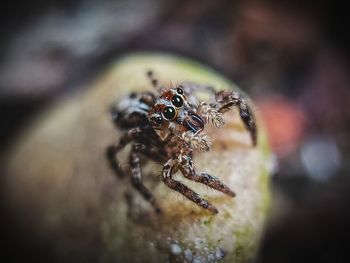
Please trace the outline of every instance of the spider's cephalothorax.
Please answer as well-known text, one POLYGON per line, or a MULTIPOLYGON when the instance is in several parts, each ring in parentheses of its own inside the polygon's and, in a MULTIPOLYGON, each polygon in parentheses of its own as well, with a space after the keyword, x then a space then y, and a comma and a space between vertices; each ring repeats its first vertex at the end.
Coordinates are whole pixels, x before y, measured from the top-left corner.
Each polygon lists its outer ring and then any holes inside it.
POLYGON ((114 123, 121 129, 128 129, 117 144, 108 147, 107 156, 113 170, 118 176, 123 177, 127 172, 123 170, 116 156, 127 144, 132 143, 131 151, 129 157, 129 162, 131 169, 131 181, 133 185, 142 195, 159 212, 161 211, 155 199, 149 190, 142 183, 141 177, 140 154, 164 165, 161 174, 162 181, 170 188, 181 193, 187 198, 203 208, 213 213, 219 212, 215 207, 181 182, 173 179, 174 174, 179 171, 188 179, 204 184, 214 189, 233 197, 235 193, 217 178, 204 172, 199 173, 195 170, 192 158, 195 151, 209 151, 211 142, 209 137, 202 132, 205 126, 210 123, 217 127, 221 127, 224 123, 222 114, 234 106, 238 107, 241 118, 250 133, 254 147, 257 141, 257 132, 255 119, 249 104, 235 91, 223 91, 217 92, 211 87, 188 82, 166 89, 159 86, 151 71, 147 73, 156 92, 148 92, 133 93, 120 101, 117 105, 112 108, 112 115, 114 123), (199 101, 195 94, 199 89, 211 93, 211 100, 207 102, 199 101))
POLYGON ((204 121, 192 108, 187 101, 182 86, 177 86, 179 87, 169 89, 162 93, 159 98, 150 110, 148 114, 148 118, 152 127, 156 130, 157 134, 163 139, 172 134, 180 135, 185 132, 190 132, 196 134, 203 130, 204 126, 204 121))

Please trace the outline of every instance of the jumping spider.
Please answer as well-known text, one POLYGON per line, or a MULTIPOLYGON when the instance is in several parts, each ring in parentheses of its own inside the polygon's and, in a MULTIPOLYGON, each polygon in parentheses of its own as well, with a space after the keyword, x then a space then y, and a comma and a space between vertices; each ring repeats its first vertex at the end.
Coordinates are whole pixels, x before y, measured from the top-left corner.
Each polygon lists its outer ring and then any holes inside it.
POLYGON ((157 212, 161 211, 154 197, 142 182, 142 174, 140 162, 140 154, 162 164, 161 179, 168 187, 180 193, 193 202, 214 214, 218 213, 217 208, 201 197, 195 192, 172 177, 179 169, 185 178, 201 183, 230 196, 234 197, 235 193, 217 178, 205 172, 198 173, 195 169, 192 159, 195 151, 209 151, 211 142, 208 136, 202 133, 205 125, 209 123, 219 128, 224 125, 223 113, 229 110, 234 106, 238 107, 240 116, 250 134, 254 147, 257 141, 257 129, 253 111, 239 93, 232 91, 221 91, 217 92, 211 87, 190 82, 184 83, 166 88, 160 86, 152 71, 148 71, 147 75, 155 91, 134 93, 123 99, 112 108, 112 118, 116 126, 123 129, 128 129, 122 136, 117 144, 109 146, 107 150, 107 156, 112 169, 118 176, 123 177, 125 173, 117 159, 117 153, 123 149, 127 144, 132 143, 129 158, 129 162, 131 169, 131 183, 154 208, 157 212), (195 93, 199 90, 206 91, 212 96, 209 102, 199 101, 195 93))

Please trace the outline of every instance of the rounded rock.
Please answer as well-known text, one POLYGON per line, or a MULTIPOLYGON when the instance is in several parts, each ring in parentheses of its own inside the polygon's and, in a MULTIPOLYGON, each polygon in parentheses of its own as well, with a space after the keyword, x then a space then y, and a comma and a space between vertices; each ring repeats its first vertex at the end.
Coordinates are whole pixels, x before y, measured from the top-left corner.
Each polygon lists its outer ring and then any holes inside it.
MULTIPOLYGON (((226 124, 222 129, 211 128, 205 131, 214 140, 211 151, 197 154, 194 159, 197 169, 217 176, 237 194, 234 198, 211 190, 198 183, 183 181, 189 186, 212 203, 220 213, 212 215, 166 187, 159 178, 160 164, 150 163, 143 164, 144 183, 152 192, 164 211, 161 215, 156 214, 150 205, 132 188, 129 180, 117 178, 110 169, 105 157, 106 148, 120 139, 122 131, 115 129, 109 113, 110 106, 122 97, 141 90, 152 90, 146 76, 147 70, 152 70, 163 84, 191 81, 209 85, 218 89, 238 89, 234 84, 213 70, 187 59, 161 54, 135 54, 122 57, 88 89, 60 102, 37 118, 18 140, 7 156, 5 183, 7 202, 14 212, 13 217, 33 240, 50 248, 57 262, 166 262, 174 259, 180 262, 190 259, 207 259, 212 255, 222 257, 219 262, 245 262, 254 258, 264 226, 269 200, 269 178, 268 163, 270 157, 265 134, 259 122, 259 138, 257 147, 252 147, 250 139, 235 109, 224 114, 226 124), (180 249, 168 249, 175 242, 180 249)), ((123 164, 127 163, 127 149, 120 154, 123 164)))

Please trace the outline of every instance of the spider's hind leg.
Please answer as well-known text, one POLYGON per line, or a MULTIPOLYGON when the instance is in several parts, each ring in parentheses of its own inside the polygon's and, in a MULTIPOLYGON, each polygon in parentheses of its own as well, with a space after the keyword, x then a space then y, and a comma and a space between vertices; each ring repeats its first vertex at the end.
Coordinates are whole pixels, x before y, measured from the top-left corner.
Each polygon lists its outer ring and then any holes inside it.
POLYGON ((106 156, 111 168, 116 175, 120 178, 123 178, 125 175, 124 171, 121 166, 116 156, 117 154, 121 149, 119 149, 119 147, 115 145, 110 145, 109 147, 108 145, 106 152, 106 156))
POLYGON ((146 188, 142 182, 142 172, 140 164, 140 158, 139 156, 141 152, 145 149, 145 146, 141 144, 133 144, 132 147, 129 158, 129 162, 131 169, 131 181, 134 188, 142 195, 144 199, 150 203, 154 208, 157 213, 161 213, 161 210, 154 197, 150 191, 146 188))
POLYGON ((117 154, 131 141, 141 133, 142 133, 142 129, 141 129, 137 127, 130 130, 122 136, 117 144, 115 144, 108 146, 106 152, 106 156, 111 168, 117 176, 121 178, 125 176, 125 173, 122 168, 117 158, 117 154))
POLYGON ((158 79, 155 76, 154 72, 152 70, 148 70, 147 72, 147 76, 152 86, 159 94, 163 92, 164 87, 161 86, 158 79))

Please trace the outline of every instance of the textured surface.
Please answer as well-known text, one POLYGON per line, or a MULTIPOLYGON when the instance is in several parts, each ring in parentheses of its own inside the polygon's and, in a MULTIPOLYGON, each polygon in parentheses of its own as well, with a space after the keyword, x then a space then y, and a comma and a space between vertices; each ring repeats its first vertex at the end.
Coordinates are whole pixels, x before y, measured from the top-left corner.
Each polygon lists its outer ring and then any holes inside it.
MULTIPOLYGON (((119 98, 133 91, 151 88, 144 73, 151 68, 165 85, 186 80, 209 84, 219 89, 237 88, 226 79, 196 63, 181 58, 156 54, 137 54, 124 57, 111 66, 110 70, 85 91, 59 103, 41 116, 26 131, 13 148, 8 158, 6 184, 8 199, 20 223, 27 227, 34 238, 51 246, 58 260, 116 262, 243 262, 253 259, 259 241, 269 202, 268 149, 265 135, 260 129, 258 147, 252 148, 248 133, 244 129, 236 111, 225 113, 227 123, 223 129, 210 129, 205 131, 212 137, 214 143, 212 151, 195 155, 196 170, 205 171, 219 177, 235 191, 238 196, 231 198, 201 185, 185 180, 180 175, 176 177, 204 196, 219 209, 219 214, 213 216, 199 208, 161 183, 159 177, 160 166, 149 162, 144 165, 144 182, 151 189, 164 211, 162 216, 155 215, 151 207, 131 187, 129 181, 116 178, 109 168, 105 159, 105 148, 116 141, 122 133, 114 128, 108 113, 109 106, 119 98)), ((129 152, 127 147, 121 155, 121 159, 129 152)))

